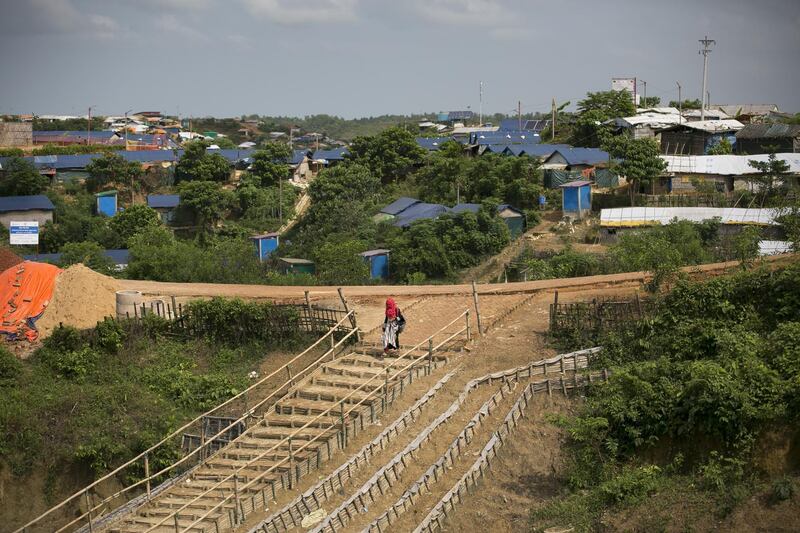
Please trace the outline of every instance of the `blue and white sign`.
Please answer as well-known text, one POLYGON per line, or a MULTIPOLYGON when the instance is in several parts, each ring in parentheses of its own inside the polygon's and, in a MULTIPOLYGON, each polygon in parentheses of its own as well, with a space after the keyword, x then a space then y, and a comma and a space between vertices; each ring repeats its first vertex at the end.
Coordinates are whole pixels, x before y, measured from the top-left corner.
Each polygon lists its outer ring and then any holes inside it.
POLYGON ((38 245, 39 241, 39 223, 36 221, 11 221, 9 227, 10 238, 9 241, 11 245, 38 245))

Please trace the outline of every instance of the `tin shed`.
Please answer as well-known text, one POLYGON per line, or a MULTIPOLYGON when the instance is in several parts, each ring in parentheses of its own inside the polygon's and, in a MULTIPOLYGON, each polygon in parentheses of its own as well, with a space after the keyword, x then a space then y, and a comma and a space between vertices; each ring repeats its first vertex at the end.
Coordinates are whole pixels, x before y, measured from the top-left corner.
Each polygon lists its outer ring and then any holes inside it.
POLYGON ((117 213, 117 190, 111 190, 96 194, 96 207, 98 214, 102 214, 107 216, 112 217, 117 213))
POLYGON ((278 233, 266 233, 268 234, 259 235, 251 237, 251 239, 254 243, 256 248, 256 252, 259 259, 262 262, 268 258, 274 250, 278 247, 280 236, 278 233))
POLYGON ((306 259, 292 258, 279 258, 278 263, 278 268, 282 274, 300 273, 315 274, 315 266, 314 262, 306 259))

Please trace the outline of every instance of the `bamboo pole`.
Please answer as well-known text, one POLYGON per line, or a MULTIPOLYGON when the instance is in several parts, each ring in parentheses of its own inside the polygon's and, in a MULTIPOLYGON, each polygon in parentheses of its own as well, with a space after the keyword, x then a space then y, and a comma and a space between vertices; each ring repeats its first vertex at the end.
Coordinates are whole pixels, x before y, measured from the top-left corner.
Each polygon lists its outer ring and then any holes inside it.
POLYGON ((472 292, 474 305, 476 314, 477 328, 479 337, 483 337, 483 332, 480 312, 478 295, 475 281, 473 279, 472 284, 472 292))

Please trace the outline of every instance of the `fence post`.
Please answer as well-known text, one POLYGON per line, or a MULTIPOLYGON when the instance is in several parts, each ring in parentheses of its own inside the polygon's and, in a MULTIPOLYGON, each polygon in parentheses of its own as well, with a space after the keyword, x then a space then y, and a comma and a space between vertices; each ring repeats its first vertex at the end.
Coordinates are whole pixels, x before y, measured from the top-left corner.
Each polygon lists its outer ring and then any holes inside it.
MULTIPOLYGON (((346 298, 344 297, 343 292, 341 286, 337 290, 345 311, 346 313, 350 313, 349 305, 346 298)), ((350 316, 350 322, 353 329, 357 329, 357 323, 355 313, 350 316)))
POLYGON ((176 318, 177 308, 176 299, 174 295, 171 296, 172 308, 171 316, 170 318, 174 321, 176 318))
POLYGON ((483 331, 481 322, 481 318, 479 304, 478 295, 475 281, 473 279, 472 284, 472 289, 474 306, 475 306, 477 326, 479 337, 483 337, 483 331))
POLYGON ((467 342, 471 342, 471 338, 470 317, 470 311, 466 309, 466 315, 465 313, 466 321, 466 330, 467 342))
POLYGON ((340 404, 340 416, 342 427, 342 449, 346 448, 347 442, 347 429, 344 410, 345 409, 343 400, 340 404))
POLYGON ((88 489, 84 493, 87 506, 87 513, 89 524, 89 531, 92 532, 94 531, 93 525, 92 512, 92 505, 88 489))
POLYGON ((294 459, 292 438, 291 437, 288 439, 289 453, 289 468, 288 479, 289 489, 292 489, 294 485, 293 479, 294 475, 294 459))
POLYGON ((432 372, 432 366, 433 344, 433 339, 429 337, 428 342, 428 374, 429 376, 432 372))
POLYGON ((311 332, 317 332, 316 322, 315 318, 313 314, 308 290, 304 290, 304 294, 306 305, 306 307, 309 319, 309 328, 311 332))
POLYGON ((385 374, 384 395, 384 410, 388 405, 388 395, 389 377, 390 369, 386 367, 385 374))
POLYGON ((146 492, 149 499, 151 492, 150 470, 149 468, 149 454, 145 453, 144 458, 144 470, 146 481, 146 492))

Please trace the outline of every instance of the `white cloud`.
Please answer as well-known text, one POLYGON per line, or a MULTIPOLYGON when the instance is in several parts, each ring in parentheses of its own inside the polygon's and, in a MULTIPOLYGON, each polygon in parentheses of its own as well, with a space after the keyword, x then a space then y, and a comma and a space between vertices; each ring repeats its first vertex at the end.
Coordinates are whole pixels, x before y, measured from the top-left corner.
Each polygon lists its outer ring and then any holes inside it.
POLYGON ((295 0, 244 0, 245 5, 254 14, 263 16, 279 24, 290 25, 296 25, 308 23, 328 23, 352 21, 357 18, 356 10, 359 0, 307 0, 302 2, 295 0))
POLYGON ((37 25, 41 30, 65 33, 78 33, 97 38, 111 38, 119 32, 119 24, 111 17, 94 13, 81 13, 70 0, 30 0, 30 4, 33 9, 37 25))
POLYGON ((160 31, 171 34, 174 36, 200 41, 207 41, 208 37, 201 32, 183 23, 175 15, 167 14, 159 17, 155 22, 155 27, 160 31))
POLYGON ((504 25, 512 25, 515 21, 514 10, 497 0, 415 0, 412 5, 415 11, 423 18, 435 23, 462 26, 473 26, 494 27, 504 25))

